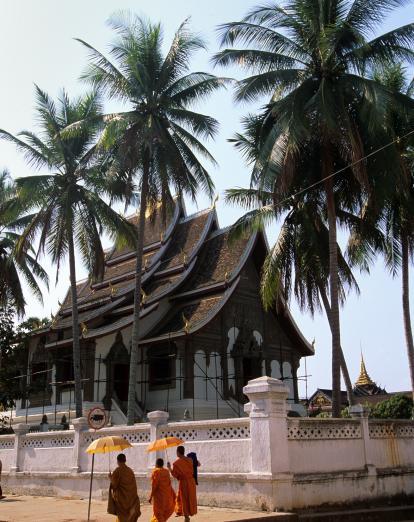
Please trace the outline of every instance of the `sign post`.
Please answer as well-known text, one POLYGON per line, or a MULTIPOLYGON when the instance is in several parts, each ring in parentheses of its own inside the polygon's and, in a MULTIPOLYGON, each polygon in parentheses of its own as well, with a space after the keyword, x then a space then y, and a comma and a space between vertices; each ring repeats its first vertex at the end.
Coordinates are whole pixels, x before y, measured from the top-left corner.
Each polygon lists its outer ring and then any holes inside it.
MULTIPOLYGON (((89 411, 87 416, 88 424, 90 428, 96 431, 105 427, 108 421, 107 412, 102 408, 98 407, 94 407, 89 411)), ((92 462, 90 482, 89 502, 88 509, 88 522, 90 519, 90 515, 91 501, 93 478, 95 453, 92 456, 92 462)))

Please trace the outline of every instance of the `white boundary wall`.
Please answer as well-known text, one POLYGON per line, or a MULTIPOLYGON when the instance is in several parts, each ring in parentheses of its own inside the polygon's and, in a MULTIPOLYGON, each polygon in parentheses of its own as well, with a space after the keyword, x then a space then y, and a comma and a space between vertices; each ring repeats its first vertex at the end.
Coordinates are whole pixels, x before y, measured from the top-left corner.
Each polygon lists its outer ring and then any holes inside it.
MULTIPOLYGON (((130 441, 133 447, 125 451, 129 464, 135 471, 141 496, 145 497, 149 487, 149 475, 157 454, 145 452, 149 442, 164 436, 177 436, 186 441, 186 452, 195 451, 201 463, 198 493, 200 503, 207 505, 243 507, 271 510, 286 510, 326 504, 345 503, 414 494, 414 421, 368 421, 367 413, 362 406, 353 407, 353 419, 330 419, 286 418, 286 400, 288 391, 281 381, 266 376, 249 382, 244 391, 251 401, 246 407, 249 417, 234 419, 168 423, 168 413, 160 411, 148 413, 149 423, 108 428, 95 432, 88 430, 85 419, 75 419, 73 430, 58 432, 28 434, 28 425, 15 425, 15 435, 0 436, 0 458, 3 463, 3 486, 5 491, 49 495, 86 497, 88 493, 91 458, 85 452, 88 445, 97 437, 108 435, 121 435, 130 441)), ((96 455, 94 496, 106 497, 108 489, 108 467, 115 467, 115 455, 96 455)), ((175 451, 171 449, 167 458, 173 459, 175 451)))

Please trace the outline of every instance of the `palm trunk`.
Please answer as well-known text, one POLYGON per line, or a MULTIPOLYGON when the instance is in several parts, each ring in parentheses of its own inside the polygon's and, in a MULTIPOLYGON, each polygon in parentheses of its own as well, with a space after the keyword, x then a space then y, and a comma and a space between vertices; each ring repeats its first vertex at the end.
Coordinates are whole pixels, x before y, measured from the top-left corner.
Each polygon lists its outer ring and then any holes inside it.
MULTIPOLYGON (((341 347, 340 334, 339 301, 338 290, 338 268, 337 245, 336 211, 335 204, 332 177, 325 182, 326 188, 327 206, 327 210, 329 230, 329 255, 330 277, 329 276, 330 288, 332 347, 332 417, 340 417, 341 409, 340 368, 340 345, 341 347)), ((329 176, 332 172, 332 162, 329 152, 325 148, 324 169, 324 177, 329 176)))
POLYGON ((414 347, 410 313, 409 290, 409 249, 407 236, 403 233, 402 238, 402 293, 403 315, 405 333, 407 349, 408 362, 410 371, 411 387, 414 400, 414 347))
POLYGON ((132 425, 135 420, 136 384, 139 358, 140 313, 141 305, 142 271, 142 267, 144 240, 145 218, 147 204, 148 188, 149 166, 149 161, 144 162, 141 195, 138 228, 137 252, 136 259, 135 291, 134 300, 134 318, 131 345, 130 367, 128 395, 127 420, 127 425, 132 425))
POLYGON ((73 233, 72 226, 68 232, 69 260, 72 307, 72 327, 73 349, 73 362, 74 370, 75 392, 75 398, 76 418, 82 417, 82 392, 81 369, 81 358, 80 349, 79 328, 76 277, 76 271, 73 233))
MULTIPOLYGON (((344 355, 343 351, 340 345, 340 364, 343 378, 345 383, 347 393, 348 403, 351 407, 354 403, 353 389, 344 355)), ((323 303, 328 320, 332 332, 331 319, 331 312, 330 305, 325 289, 321 286, 319 290, 323 303)))

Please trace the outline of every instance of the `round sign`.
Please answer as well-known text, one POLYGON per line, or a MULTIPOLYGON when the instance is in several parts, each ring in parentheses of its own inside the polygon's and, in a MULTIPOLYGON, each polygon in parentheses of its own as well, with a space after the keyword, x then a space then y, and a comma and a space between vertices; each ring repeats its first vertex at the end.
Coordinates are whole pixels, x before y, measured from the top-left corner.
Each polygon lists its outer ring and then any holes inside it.
POLYGON ((100 430, 98 429, 104 428, 107 423, 107 415, 106 411, 102 408, 98 407, 94 407, 89 411, 87 416, 89 427, 95 430, 100 430))

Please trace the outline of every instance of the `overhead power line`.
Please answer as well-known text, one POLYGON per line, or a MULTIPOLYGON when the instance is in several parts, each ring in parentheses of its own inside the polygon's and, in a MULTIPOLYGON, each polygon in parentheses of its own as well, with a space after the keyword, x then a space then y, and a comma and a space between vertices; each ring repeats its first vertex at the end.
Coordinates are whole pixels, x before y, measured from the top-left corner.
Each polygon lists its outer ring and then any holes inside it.
POLYGON ((287 202, 291 199, 304 193, 312 189, 328 180, 349 169, 351 169, 355 166, 385 149, 399 142, 414 133, 414 129, 404 135, 396 138, 390 142, 384 145, 369 153, 355 161, 341 168, 329 175, 306 187, 300 190, 295 193, 288 196, 284 199, 275 204, 272 204, 271 207, 281 206, 283 204, 287 202))

